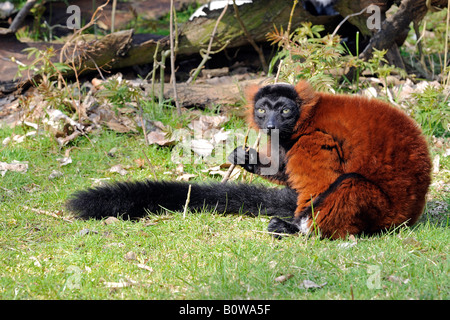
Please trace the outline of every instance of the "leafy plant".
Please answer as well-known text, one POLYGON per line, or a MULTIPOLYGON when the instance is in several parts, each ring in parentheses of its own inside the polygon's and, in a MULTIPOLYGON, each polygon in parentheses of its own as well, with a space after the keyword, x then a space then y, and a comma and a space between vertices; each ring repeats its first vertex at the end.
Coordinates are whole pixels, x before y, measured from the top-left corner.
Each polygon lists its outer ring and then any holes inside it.
POLYGON ((97 91, 96 96, 106 98, 115 108, 122 107, 131 102, 140 100, 143 96, 143 92, 140 88, 129 85, 127 81, 123 81, 120 77, 112 77, 103 83, 104 89, 97 91))
POLYGON ((280 61, 279 79, 291 83, 295 82, 299 79, 307 79, 317 90, 329 90, 336 87, 342 75, 350 68, 355 68, 354 79, 347 79, 348 82, 359 83, 359 76, 362 71, 367 70, 378 77, 384 79, 386 83, 386 78, 394 72, 402 76, 406 76, 406 72, 389 64, 385 58, 386 50, 374 50, 372 58, 367 61, 360 59, 357 54, 355 57, 345 46, 338 35, 321 35, 325 28, 320 25, 313 25, 309 22, 304 22, 292 35, 282 29, 279 31, 275 26, 275 30, 268 35, 268 39, 272 41, 272 44, 277 44, 281 49, 276 56, 272 59, 269 72, 273 71, 275 64, 280 61))
POLYGON ((299 79, 307 79, 319 90, 329 90, 332 86, 336 84, 337 78, 333 75, 333 71, 343 66, 344 62, 341 58, 345 48, 340 43, 340 37, 329 35, 322 37, 321 33, 325 28, 320 25, 313 25, 309 22, 304 22, 293 34, 289 34, 281 29, 279 32, 277 28, 268 35, 268 39, 272 41, 272 44, 278 44, 281 49, 271 62, 272 69, 276 62, 280 60, 280 79, 284 81, 292 83, 299 79))
POLYGON ((425 134, 430 136, 433 135, 437 137, 450 137, 450 107, 448 98, 449 96, 445 94, 442 86, 438 87, 434 87, 429 84, 422 93, 414 93, 413 96, 415 97, 414 106, 412 109, 412 115, 421 126, 425 134))

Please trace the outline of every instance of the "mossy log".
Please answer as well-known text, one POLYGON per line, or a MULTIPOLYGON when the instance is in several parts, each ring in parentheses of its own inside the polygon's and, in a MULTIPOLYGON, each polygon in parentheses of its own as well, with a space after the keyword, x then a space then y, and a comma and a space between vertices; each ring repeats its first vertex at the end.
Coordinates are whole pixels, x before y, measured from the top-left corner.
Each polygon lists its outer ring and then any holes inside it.
MULTIPOLYGON (((91 46, 95 50, 96 45, 102 49, 96 51, 94 55, 89 54, 91 58, 96 57, 102 60, 97 65, 102 65, 106 57, 111 68, 119 68, 141 64, 152 63, 158 40, 159 42, 159 52, 170 50, 168 37, 156 39, 154 37, 146 39, 144 35, 132 36, 132 30, 127 30, 108 35, 91 46), (115 51, 118 47, 118 41, 123 41, 123 45, 119 46, 127 51, 120 50, 118 55, 115 51)), ((291 0, 259 0, 249 4, 243 4, 238 7, 241 18, 254 42, 267 42, 266 36, 274 27, 286 29, 289 23, 292 4, 291 0)), ((207 16, 198 17, 181 25, 179 31, 177 57, 199 54, 201 49, 206 49, 216 22, 222 10, 210 11, 207 16)), ((211 50, 215 51, 223 47, 232 48, 248 45, 248 40, 237 20, 232 6, 230 5, 217 28, 211 50)), ((341 18, 337 16, 313 16, 298 4, 292 17, 292 30, 297 27, 303 22, 310 21, 314 24, 321 24, 327 26, 331 29, 339 23, 341 18)), ((92 62, 86 61, 87 65, 92 69, 92 62)))

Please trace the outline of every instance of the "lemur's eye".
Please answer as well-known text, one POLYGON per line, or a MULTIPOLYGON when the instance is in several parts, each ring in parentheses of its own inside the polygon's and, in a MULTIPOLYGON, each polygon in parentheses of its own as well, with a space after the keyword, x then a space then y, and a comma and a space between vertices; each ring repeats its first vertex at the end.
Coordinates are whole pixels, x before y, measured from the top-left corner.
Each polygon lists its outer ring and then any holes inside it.
POLYGON ((266 110, 262 108, 258 108, 257 111, 258 113, 263 114, 267 111, 266 110))
POLYGON ((291 110, 286 108, 282 110, 283 114, 287 114, 290 113, 291 110))

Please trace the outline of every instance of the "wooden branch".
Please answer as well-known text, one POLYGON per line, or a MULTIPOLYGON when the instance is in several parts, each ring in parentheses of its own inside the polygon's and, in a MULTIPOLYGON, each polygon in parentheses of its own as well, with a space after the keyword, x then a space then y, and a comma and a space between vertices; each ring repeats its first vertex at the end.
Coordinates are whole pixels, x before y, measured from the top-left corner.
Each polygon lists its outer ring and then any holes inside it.
POLYGON ((10 31, 15 33, 22 25, 26 17, 37 1, 32 0, 28 0, 22 8, 18 13, 12 22, 9 28, 10 31))
MULTIPOLYGON (((367 60, 371 57, 374 49, 381 50, 386 49, 390 49, 395 43, 397 36, 407 29, 412 21, 419 21, 424 17, 428 10, 427 3, 428 0, 402 0, 398 11, 383 22, 380 29, 371 39, 369 43, 360 55, 360 58, 367 60)), ((443 7, 447 6, 447 0, 435 0, 430 2, 433 7, 438 6, 443 7)))
POLYGON ((216 34, 217 28, 222 18, 226 12, 228 7, 228 3, 227 2, 216 22, 213 30, 211 34, 210 39, 206 53, 203 56, 203 58, 199 65, 189 78, 186 83, 190 83, 194 81, 209 58, 215 34, 216 34))
POLYGON ((179 116, 181 116, 181 108, 178 101, 177 89, 176 85, 175 66, 175 54, 174 41, 174 37, 173 22, 175 13, 174 8, 174 0, 171 0, 170 3, 170 52, 171 74, 171 79, 174 92, 174 100, 176 107, 178 115, 179 116))

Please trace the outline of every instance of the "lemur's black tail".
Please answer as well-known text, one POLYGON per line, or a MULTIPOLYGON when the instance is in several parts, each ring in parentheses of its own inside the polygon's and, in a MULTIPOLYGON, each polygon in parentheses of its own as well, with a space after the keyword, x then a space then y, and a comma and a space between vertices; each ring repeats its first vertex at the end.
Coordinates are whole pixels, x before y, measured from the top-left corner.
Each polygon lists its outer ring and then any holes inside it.
MULTIPOLYGON (((99 219, 110 216, 122 216, 126 218, 136 218, 145 216, 149 212, 157 213, 163 209, 174 211, 180 211, 184 209, 188 192, 189 184, 181 182, 158 182, 149 180, 140 182, 122 182, 77 192, 68 200, 67 208, 80 218, 87 219, 92 218, 99 219)), ((292 217, 295 210, 297 197, 294 190, 287 188, 281 189, 243 184, 225 183, 227 184, 214 183, 209 184, 192 184, 189 205, 189 209, 206 209, 215 210, 219 213, 239 213, 256 215, 260 214, 265 215, 283 217, 292 217)))

